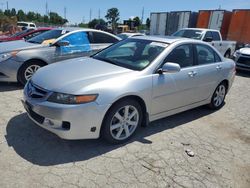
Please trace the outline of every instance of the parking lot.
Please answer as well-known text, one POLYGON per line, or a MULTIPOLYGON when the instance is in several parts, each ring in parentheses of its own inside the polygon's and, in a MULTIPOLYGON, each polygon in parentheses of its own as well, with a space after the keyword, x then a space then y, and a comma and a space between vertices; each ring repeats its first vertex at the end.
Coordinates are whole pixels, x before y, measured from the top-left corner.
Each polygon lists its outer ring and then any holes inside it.
POLYGON ((226 99, 226 103, 221 110, 214 112, 205 107, 201 107, 151 123, 148 127, 140 129, 129 143, 122 145, 108 145, 100 139, 96 140, 66 141, 39 127, 29 120, 20 101, 22 97, 22 87, 17 84, 0 83, 0 187, 117 187, 245 187, 250 187, 250 113, 249 109, 250 103, 250 93, 249 74, 241 73, 236 76, 234 84, 226 99), (194 152, 194 157, 188 156, 184 150, 189 149, 194 152))

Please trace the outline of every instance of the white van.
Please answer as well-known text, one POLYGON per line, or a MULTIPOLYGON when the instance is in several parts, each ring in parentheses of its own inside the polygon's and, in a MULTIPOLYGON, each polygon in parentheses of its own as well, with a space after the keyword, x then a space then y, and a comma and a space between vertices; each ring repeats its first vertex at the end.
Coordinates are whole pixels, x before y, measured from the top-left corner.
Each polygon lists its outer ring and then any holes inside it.
POLYGON ((21 28, 26 27, 27 29, 31 29, 32 27, 32 29, 36 29, 36 25, 34 23, 30 22, 17 22, 17 26, 21 28))

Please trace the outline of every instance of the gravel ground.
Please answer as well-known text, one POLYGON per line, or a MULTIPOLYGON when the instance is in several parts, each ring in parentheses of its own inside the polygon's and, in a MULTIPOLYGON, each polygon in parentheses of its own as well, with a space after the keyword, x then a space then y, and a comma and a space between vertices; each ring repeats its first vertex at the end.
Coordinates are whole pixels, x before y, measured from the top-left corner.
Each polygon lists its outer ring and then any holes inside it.
POLYGON ((226 99, 226 103, 222 109, 215 112, 209 110, 205 107, 201 107, 173 116, 153 122, 147 128, 141 128, 136 135, 129 143, 122 145, 109 145, 100 140, 65 141, 37 126, 29 120, 20 101, 22 97, 22 88, 16 84, 0 83, 0 187, 25 187, 61 187, 116 187, 202 187, 250 187, 250 91, 250 74, 242 73, 236 76, 234 84, 226 99), (194 157, 189 157, 184 150, 189 149, 194 152, 194 157))

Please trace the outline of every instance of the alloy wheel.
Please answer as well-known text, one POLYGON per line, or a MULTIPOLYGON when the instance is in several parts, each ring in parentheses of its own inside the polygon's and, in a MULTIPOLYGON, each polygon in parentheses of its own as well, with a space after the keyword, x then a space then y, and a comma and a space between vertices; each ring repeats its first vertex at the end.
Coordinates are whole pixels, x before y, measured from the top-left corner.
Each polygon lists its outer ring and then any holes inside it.
POLYGON ((24 73, 24 76, 26 80, 29 80, 33 75, 40 67, 39 65, 31 65, 28 67, 27 68, 24 73))
POLYGON ((113 138, 117 140, 124 140, 131 136, 133 134, 137 127, 139 123, 139 113, 137 109, 134 106, 130 105, 126 105, 118 110, 114 115, 111 120, 110 125, 110 132, 113 138))
POLYGON ((213 97, 213 102, 215 107, 219 107, 223 102, 225 97, 226 91, 226 89, 224 85, 223 84, 221 85, 216 89, 214 99, 213 97))

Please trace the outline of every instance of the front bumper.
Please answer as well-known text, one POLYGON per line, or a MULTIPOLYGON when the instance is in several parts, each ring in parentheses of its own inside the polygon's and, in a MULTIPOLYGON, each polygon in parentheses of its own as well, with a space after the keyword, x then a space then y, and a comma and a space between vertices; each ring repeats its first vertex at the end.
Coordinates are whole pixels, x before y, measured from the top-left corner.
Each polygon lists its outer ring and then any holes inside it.
POLYGON ((0 63, 0 81, 7 82, 17 82, 17 73, 19 69, 22 64, 23 63, 19 62, 13 58, 11 58, 5 61, 1 62, 0 63))
POLYGON ((70 105, 60 104, 49 102, 45 100, 33 99, 28 97, 27 92, 25 86, 24 92, 24 96, 23 103, 26 110, 31 120, 41 127, 57 135, 61 138, 69 140, 82 139, 94 139, 99 138, 102 121, 104 117, 106 112, 111 105, 100 105, 94 102, 84 104, 76 105, 70 105))
POLYGON ((236 65, 236 69, 241 70, 243 70, 250 71, 250 55, 247 55, 241 54, 236 57, 235 58, 236 65))

